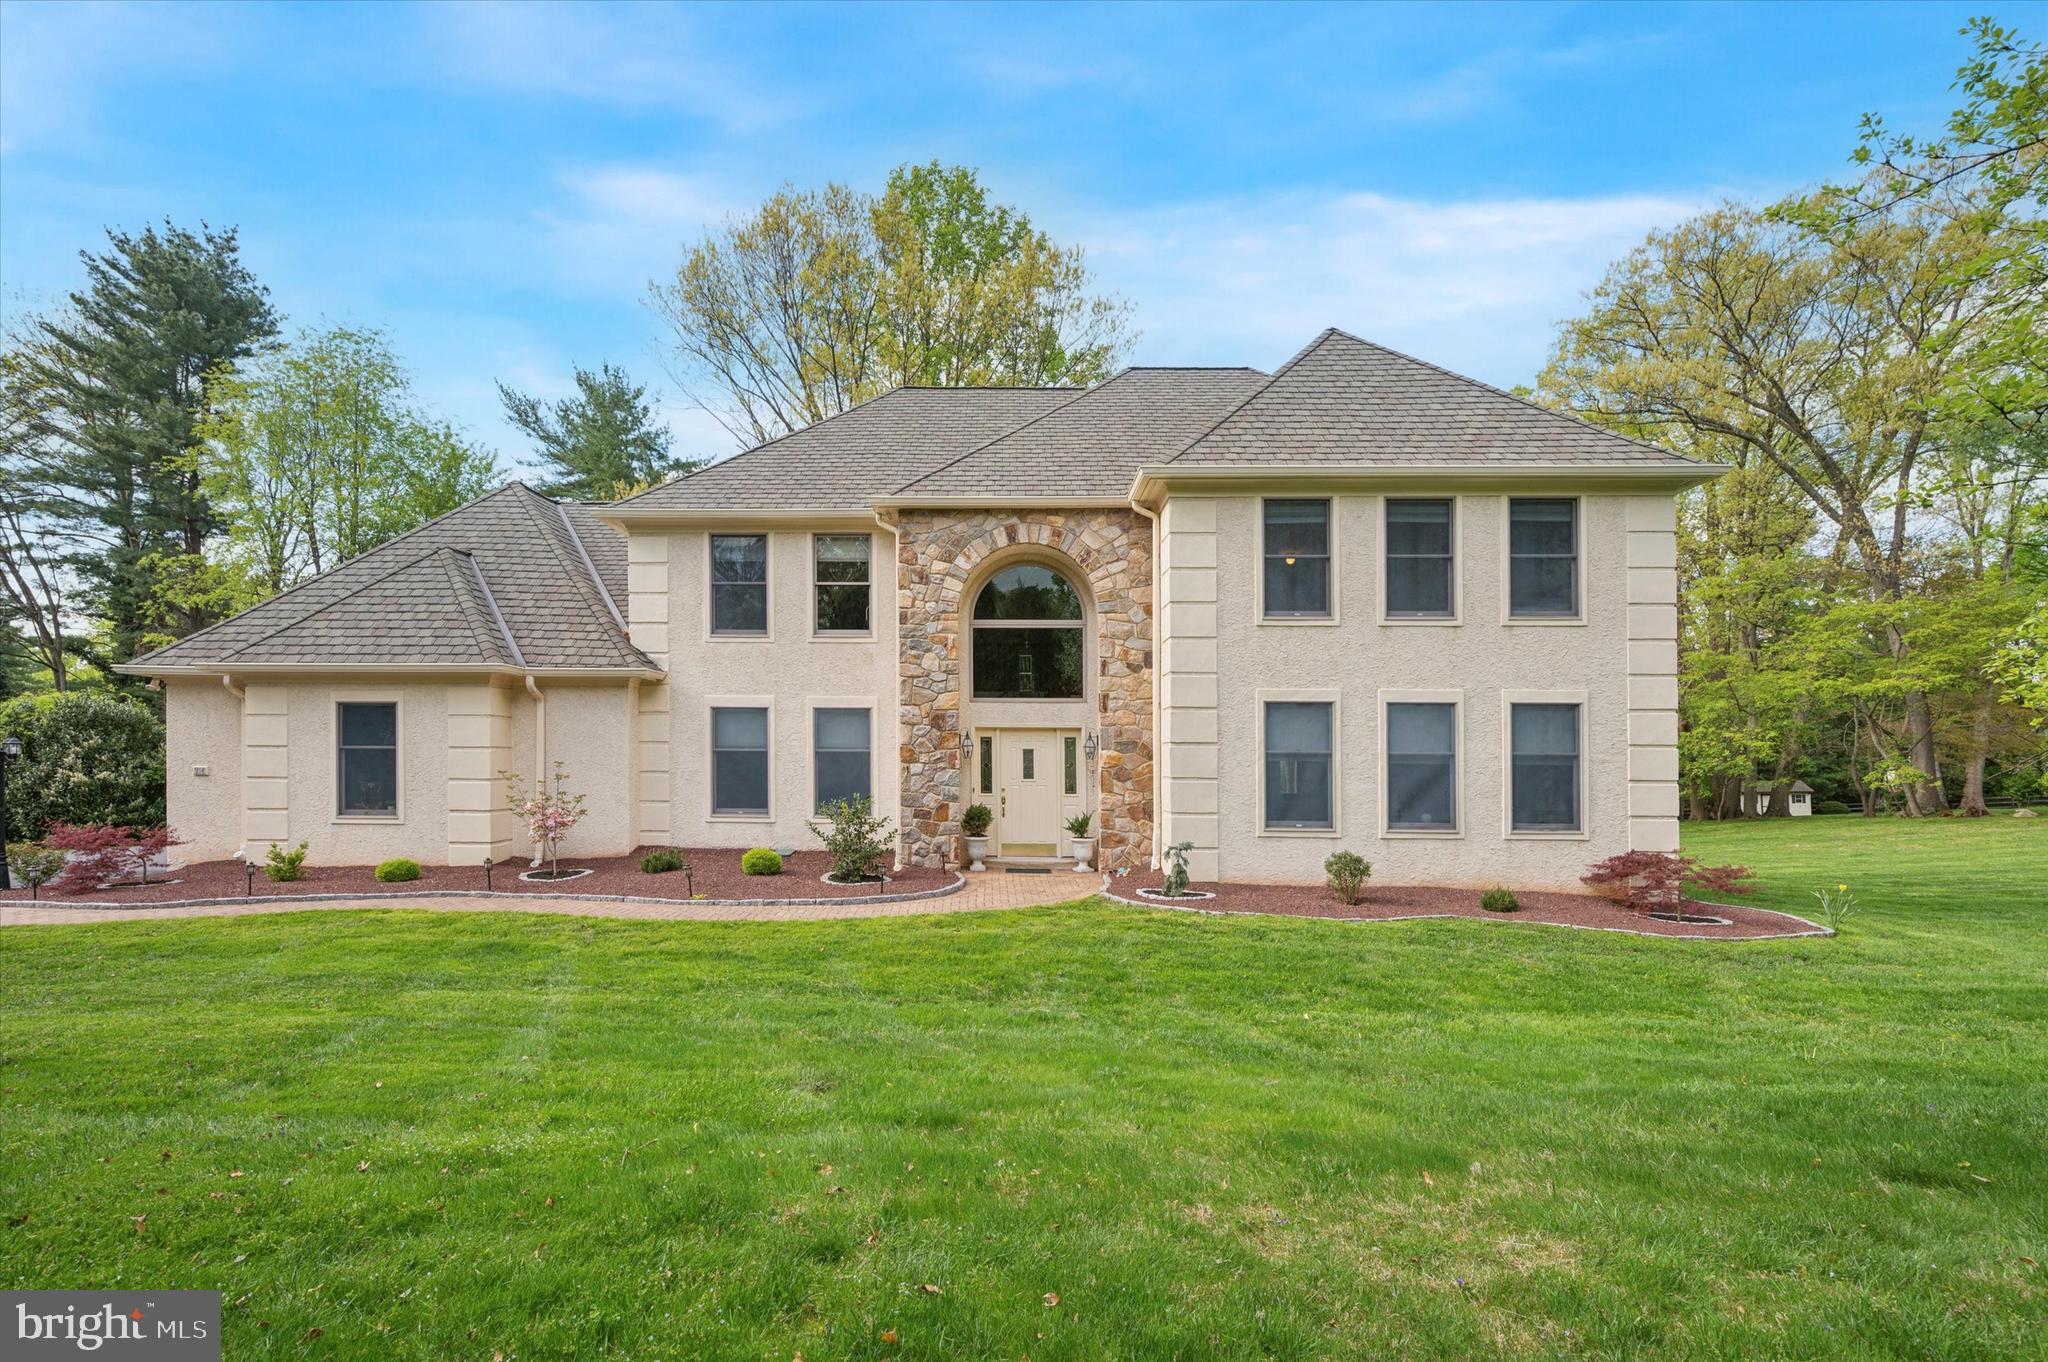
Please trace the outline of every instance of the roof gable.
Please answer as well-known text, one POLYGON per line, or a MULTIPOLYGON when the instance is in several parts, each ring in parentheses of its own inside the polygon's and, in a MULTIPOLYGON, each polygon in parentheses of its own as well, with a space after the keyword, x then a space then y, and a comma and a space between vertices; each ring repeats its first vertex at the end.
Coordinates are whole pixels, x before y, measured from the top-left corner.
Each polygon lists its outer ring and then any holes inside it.
POLYGON ((1696 466, 1693 461, 1332 328, 1327 330, 1264 384, 1170 461, 1182 465, 1222 464, 1614 465, 1625 464, 1696 466))

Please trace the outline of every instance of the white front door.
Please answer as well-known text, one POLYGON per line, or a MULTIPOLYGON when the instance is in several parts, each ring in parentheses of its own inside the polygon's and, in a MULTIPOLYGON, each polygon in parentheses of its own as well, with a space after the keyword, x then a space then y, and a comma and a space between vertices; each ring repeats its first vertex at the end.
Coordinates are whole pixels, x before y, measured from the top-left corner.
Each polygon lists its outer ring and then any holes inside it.
POLYGON ((1005 731, 999 738, 997 831, 999 841, 998 856, 1055 856, 1061 824, 1062 780, 1061 751, 1056 734, 1048 731, 1005 731))

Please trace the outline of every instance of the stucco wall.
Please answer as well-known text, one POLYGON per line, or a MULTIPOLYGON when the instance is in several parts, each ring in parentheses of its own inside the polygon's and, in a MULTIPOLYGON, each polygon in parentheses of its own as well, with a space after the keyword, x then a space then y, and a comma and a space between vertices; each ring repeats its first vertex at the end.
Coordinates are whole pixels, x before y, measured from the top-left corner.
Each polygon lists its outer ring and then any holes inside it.
MULTIPOLYGON (((448 840, 448 713, 446 687, 439 684, 400 685, 296 683, 285 686, 289 740, 288 826, 283 840, 309 842, 309 862, 366 865, 402 855, 429 863, 445 859, 448 840), (345 700, 381 701, 395 699, 399 705, 399 819, 342 819, 337 816, 336 704, 345 700)), ((250 848, 260 858, 264 846, 250 848)))
POLYGON ((1194 872, 1238 879, 1321 881, 1323 858, 1342 846, 1363 854, 1380 882, 1573 887, 1589 861, 1627 849, 1630 841, 1630 504, 1645 499, 1592 494, 1582 497, 1583 624, 1503 623, 1505 496, 1469 495, 1458 498, 1460 623, 1390 624, 1380 622, 1381 497, 1334 497, 1336 621, 1328 624, 1262 623, 1257 614, 1260 501, 1247 495, 1167 508, 1165 616, 1168 841, 1188 836, 1215 856, 1198 856, 1194 872), (1504 692, 1583 692, 1585 708, 1585 836, 1565 838, 1510 837, 1505 826, 1504 692), (1381 831, 1380 705, 1385 691, 1454 692, 1461 705, 1460 835, 1405 835, 1381 831), (1335 698, 1337 706, 1338 826, 1333 834, 1261 832, 1258 785, 1261 691, 1271 698, 1335 698), (1181 526, 1215 526, 1176 536, 1176 509, 1181 526))
MULTIPOLYGON (((702 530, 633 536, 636 581, 631 607, 636 643, 664 643, 670 679, 643 698, 642 781, 657 797, 642 800, 643 837, 684 846, 814 848, 821 845, 805 824, 813 815, 812 706, 870 707, 874 800, 879 811, 894 818, 901 768, 896 739, 897 678, 892 535, 877 525, 870 533, 870 638, 819 638, 812 633, 811 528, 777 530, 769 534, 769 636, 715 638, 710 632, 707 590, 709 538, 702 530), (770 709, 770 811, 767 817, 714 816, 711 812, 709 713, 714 704, 770 709), (665 602, 646 590, 657 572, 668 588, 665 602), (656 817, 664 819, 665 836, 652 836, 656 817)), ((849 533, 843 526, 825 526, 816 532, 849 533)))
POLYGON ((174 854, 181 862, 231 858, 241 848, 242 718, 240 699, 213 678, 205 680, 169 679, 165 685, 166 719, 166 776, 169 825, 185 842, 174 854), (206 767, 207 775, 194 775, 194 767, 206 767))
MULTIPOLYGON (((564 855, 620 855, 637 845, 633 805, 632 734, 627 686, 619 685, 579 685, 546 682, 549 763, 561 760, 570 791, 585 795, 586 817, 561 844, 564 855)), ((517 694, 518 711, 523 717, 524 742, 515 737, 512 768, 526 774, 534 768, 533 701, 522 691, 517 694)), ((523 840, 519 851, 530 855, 523 840)), ((522 727, 515 721, 515 735, 522 727)))

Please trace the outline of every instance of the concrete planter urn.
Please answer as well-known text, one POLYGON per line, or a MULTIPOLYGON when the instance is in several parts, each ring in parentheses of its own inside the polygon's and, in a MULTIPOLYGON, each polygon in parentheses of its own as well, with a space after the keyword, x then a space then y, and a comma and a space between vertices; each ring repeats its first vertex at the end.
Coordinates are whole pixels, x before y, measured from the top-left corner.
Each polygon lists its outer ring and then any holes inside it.
POLYGON ((987 870, 984 861, 988 853, 988 832, 993 820, 993 812, 987 805, 976 803, 962 812, 961 829, 969 862, 968 871, 981 872, 987 870))
POLYGON ((964 839, 969 863, 967 869, 972 872, 984 872, 987 868, 984 863, 987 852, 989 840, 986 835, 966 835, 964 839))
POLYGON ((1092 815, 1082 814, 1067 821, 1066 828, 1069 834, 1069 853, 1077 861, 1072 870, 1078 873, 1091 871, 1097 842, 1092 833, 1092 815))

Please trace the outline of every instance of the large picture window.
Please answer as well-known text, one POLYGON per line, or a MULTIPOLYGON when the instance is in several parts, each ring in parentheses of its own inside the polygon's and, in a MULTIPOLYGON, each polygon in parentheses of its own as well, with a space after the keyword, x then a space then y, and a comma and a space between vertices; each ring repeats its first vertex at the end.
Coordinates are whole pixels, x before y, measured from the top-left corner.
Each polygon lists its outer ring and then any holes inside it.
POLYGON ((765 708, 712 708, 712 813, 719 815, 766 815, 769 810, 769 711, 765 708))
POLYGON ((1386 728, 1388 824, 1389 830, 1443 832, 1456 831, 1455 769, 1456 705, 1449 703, 1388 703, 1386 710, 1386 728))
POLYGON ((1270 618, 1314 618, 1330 616, 1330 501, 1268 499, 1263 504, 1263 614, 1270 618))
POLYGON ((1080 597, 1068 581, 1052 569, 1034 564, 1022 564, 998 571, 977 595, 972 614, 973 696, 979 699, 1028 698, 1080 698, 1083 694, 1083 609, 1080 597))
POLYGON ((1580 706, 1576 704, 1513 704, 1510 715, 1511 743, 1511 823, 1516 832, 1577 832, 1582 830, 1580 803, 1580 706))
POLYGON ((1264 778, 1265 826, 1270 829, 1328 829, 1333 827, 1333 704, 1326 702, 1267 702, 1264 715, 1264 778))
POLYGON ((864 708, 820 708, 813 711, 813 754, 815 807, 819 809, 839 800, 872 795, 871 760, 871 712, 864 708))
POLYGON ((867 634, 870 630, 870 575, 871 541, 868 535, 818 535, 813 539, 815 628, 819 633, 867 634))
POLYGON ((338 705, 338 815, 345 817, 396 817, 398 809, 397 704, 390 702, 346 702, 338 705))
POLYGON ((1577 501, 1569 499, 1516 499, 1509 501, 1509 613, 1512 618, 1570 618, 1578 615, 1577 501))
POLYGON ((714 535, 710 537, 711 633, 721 635, 760 635, 768 632, 768 536, 756 535, 714 535))
POLYGON ((1452 501, 1448 499, 1389 499, 1386 504, 1385 608, 1388 618, 1446 618, 1455 614, 1453 599, 1452 501))

